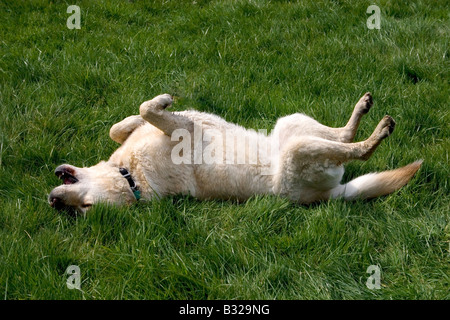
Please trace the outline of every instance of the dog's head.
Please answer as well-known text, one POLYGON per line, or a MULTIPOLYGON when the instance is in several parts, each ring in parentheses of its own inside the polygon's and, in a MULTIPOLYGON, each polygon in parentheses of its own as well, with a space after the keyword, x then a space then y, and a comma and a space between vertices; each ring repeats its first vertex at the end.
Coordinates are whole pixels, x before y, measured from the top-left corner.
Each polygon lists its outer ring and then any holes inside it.
POLYGON ((55 171, 56 176, 63 181, 63 185, 57 187, 51 191, 48 201, 51 206, 58 210, 69 209, 74 209, 79 212, 84 213, 95 203, 100 202, 105 202, 113 204, 122 204, 134 202, 135 198, 126 179, 122 175, 117 167, 113 167, 105 162, 102 162, 94 166, 85 168, 80 168, 66 164, 57 167, 55 171))

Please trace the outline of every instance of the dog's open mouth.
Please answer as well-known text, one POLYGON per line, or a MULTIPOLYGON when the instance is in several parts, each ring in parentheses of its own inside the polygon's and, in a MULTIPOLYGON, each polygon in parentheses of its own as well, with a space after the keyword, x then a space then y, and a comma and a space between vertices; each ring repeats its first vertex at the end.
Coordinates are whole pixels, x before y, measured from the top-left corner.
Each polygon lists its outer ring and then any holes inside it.
POLYGON ((62 169, 63 170, 57 170, 55 173, 59 179, 63 180, 63 184, 73 184, 79 181, 78 180, 77 178, 76 178, 70 173, 66 170, 62 169))

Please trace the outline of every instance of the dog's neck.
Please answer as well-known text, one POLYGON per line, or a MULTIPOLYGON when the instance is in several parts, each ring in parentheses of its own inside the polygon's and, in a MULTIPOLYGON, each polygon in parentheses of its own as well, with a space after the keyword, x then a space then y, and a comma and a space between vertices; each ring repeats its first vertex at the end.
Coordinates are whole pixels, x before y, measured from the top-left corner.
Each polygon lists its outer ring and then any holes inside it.
POLYGON ((141 193, 139 189, 128 170, 125 168, 120 167, 119 170, 119 171, 126 180, 127 180, 130 187, 137 201, 138 200, 141 198, 141 193))
POLYGON ((111 166, 113 170, 121 174, 124 179, 128 180, 120 171, 121 168, 126 170, 129 174, 133 182, 127 181, 130 190, 136 200, 147 200, 151 199, 154 194, 158 194, 157 190, 151 185, 146 176, 141 166, 137 166, 132 163, 128 161, 117 161, 117 159, 110 159, 107 163, 111 166), (134 184, 139 192, 138 196, 134 191, 136 191, 131 188, 134 184))

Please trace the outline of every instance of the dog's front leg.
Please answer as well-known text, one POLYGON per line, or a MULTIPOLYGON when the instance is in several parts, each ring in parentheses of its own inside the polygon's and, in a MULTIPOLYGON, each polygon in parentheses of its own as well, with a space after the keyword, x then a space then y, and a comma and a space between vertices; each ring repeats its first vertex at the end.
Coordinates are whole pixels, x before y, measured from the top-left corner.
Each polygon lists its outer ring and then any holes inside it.
POLYGON ((189 131, 189 132, 193 132, 194 125, 193 121, 183 116, 169 112, 165 109, 172 104, 173 100, 172 96, 168 94, 163 94, 156 97, 151 100, 145 102, 140 105, 140 114, 142 118, 165 133, 166 135, 171 136, 174 130, 179 129, 185 129, 189 131))
POLYGON ((337 129, 339 130, 340 141, 349 143, 352 142, 356 134, 357 129, 359 126, 361 119, 364 115, 368 113, 373 104, 373 99, 371 93, 367 92, 358 102, 354 108, 353 112, 348 122, 345 127, 337 129))
POLYGON ((125 141, 136 128, 144 124, 145 120, 139 115, 133 115, 135 116, 130 116, 126 118, 120 122, 115 124, 111 127, 109 135, 110 135, 111 139, 121 144, 125 141))

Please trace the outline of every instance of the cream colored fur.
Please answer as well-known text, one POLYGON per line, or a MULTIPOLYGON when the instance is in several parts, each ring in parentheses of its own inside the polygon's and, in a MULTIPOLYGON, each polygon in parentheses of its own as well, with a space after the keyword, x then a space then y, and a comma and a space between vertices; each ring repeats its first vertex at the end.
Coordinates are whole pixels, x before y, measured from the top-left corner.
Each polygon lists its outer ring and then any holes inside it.
POLYGON ((84 213, 93 203, 101 201, 119 204, 129 204, 136 201, 127 181, 119 172, 119 167, 124 167, 130 172, 140 191, 143 201, 175 194, 189 194, 199 199, 235 199, 243 201, 254 195, 261 194, 281 195, 299 203, 309 203, 339 197, 349 200, 360 198, 366 199, 390 193, 404 186, 421 166, 419 161, 400 169, 362 176, 346 184, 340 184, 344 172, 343 163, 353 160, 367 160, 381 141, 392 133, 395 123, 391 117, 386 116, 382 119, 372 135, 365 141, 352 143, 361 118, 372 107, 372 97, 368 92, 358 102, 346 126, 341 128, 330 128, 301 113, 280 118, 271 134, 267 135, 232 124, 215 115, 195 111, 169 112, 165 109, 172 104, 172 97, 166 93, 143 103, 140 107, 140 115, 131 116, 116 124, 110 129, 110 137, 121 145, 112 155, 109 160, 88 168, 79 168, 68 165, 58 167, 57 172, 70 172, 77 181, 59 186, 52 191, 49 197, 50 204, 55 207, 68 206, 84 213), (188 163, 175 164, 173 160, 173 149, 180 145, 180 140, 173 138, 180 128, 192 136, 191 146, 194 146, 194 132, 199 123, 203 134, 200 146, 202 153, 214 146, 216 151, 223 149, 220 158, 222 163, 195 163, 195 152, 191 153, 188 163), (217 132, 222 136, 239 140, 248 139, 249 144, 244 153, 244 164, 237 164, 239 149, 230 150, 229 145, 217 138, 217 132), (250 160, 250 149, 253 145, 259 148, 268 148, 269 152, 262 152, 255 163, 250 160))

